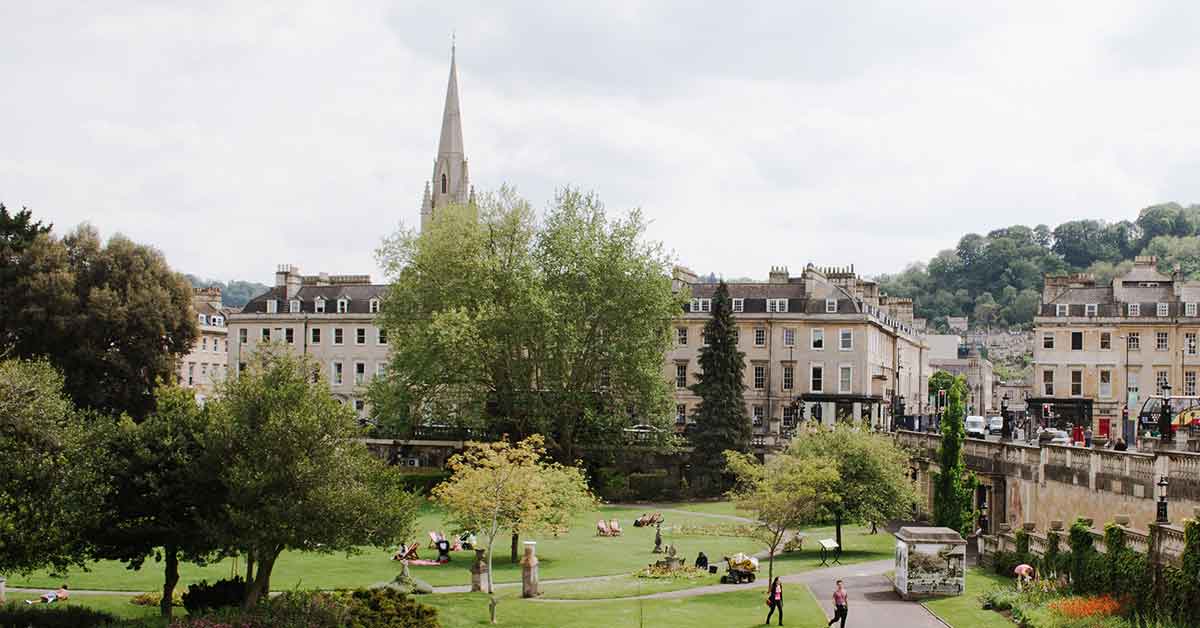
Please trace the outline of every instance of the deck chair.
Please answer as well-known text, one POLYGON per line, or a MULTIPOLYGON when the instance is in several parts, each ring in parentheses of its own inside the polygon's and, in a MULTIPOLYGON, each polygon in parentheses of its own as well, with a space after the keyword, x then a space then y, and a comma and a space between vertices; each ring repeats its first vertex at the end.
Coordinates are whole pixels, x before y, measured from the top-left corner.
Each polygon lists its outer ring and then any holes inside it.
POLYGON ((611 534, 606 522, 602 519, 597 521, 597 536, 610 536, 611 534))
POLYGON ((415 542, 411 544, 401 544, 397 551, 392 558, 394 560, 419 560, 417 543, 415 542))
POLYGON ((622 533, 619 523, 618 519, 612 519, 609 524, 610 536, 620 536, 622 533))

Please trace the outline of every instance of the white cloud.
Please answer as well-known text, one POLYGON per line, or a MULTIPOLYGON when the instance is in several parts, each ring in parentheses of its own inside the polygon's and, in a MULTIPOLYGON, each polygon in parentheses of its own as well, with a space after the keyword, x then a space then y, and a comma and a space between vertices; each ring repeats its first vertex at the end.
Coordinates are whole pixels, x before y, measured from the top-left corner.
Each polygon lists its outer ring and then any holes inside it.
POLYGON ((40 3, 0 5, 0 22, 10 26, 0 65, 1 202, 28 206, 63 227, 83 221, 159 246, 178 269, 207 276, 267 280, 276 263, 295 262, 307 272, 374 272, 372 250, 397 221, 415 222, 424 181, 430 176, 445 85, 449 33, 457 30, 466 145, 475 186, 488 189, 510 181, 540 207, 565 183, 597 190, 613 209, 643 206, 653 233, 697 271, 762 277, 771 264, 852 264, 869 273, 893 271, 951 246, 963 232, 1089 217, 1125 219, 1147 203, 1200 199, 1194 148, 1200 138, 1195 9, 1185 4, 1144 7, 1122 3, 1008 4, 987 8, 978 3, 799 4, 704 7, 661 2, 519 4, 255 3, 136 5, 106 10, 40 3))

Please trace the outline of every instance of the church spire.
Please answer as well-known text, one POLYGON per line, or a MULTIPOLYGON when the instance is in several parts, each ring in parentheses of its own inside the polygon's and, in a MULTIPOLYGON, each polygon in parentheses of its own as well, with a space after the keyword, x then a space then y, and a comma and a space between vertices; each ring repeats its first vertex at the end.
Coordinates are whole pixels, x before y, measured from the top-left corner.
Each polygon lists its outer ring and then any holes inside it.
POLYGON ((461 112, 459 100, 456 58, 456 47, 452 39, 451 59, 438 148, 431 185, 427 184, 427 189, 432 188, 432 194, 425 197, 421 210, 421 229, 425 229, 437 208, 455 204, 460 205, 469 203, 469 175, 463 144, 461 112))
POLYGON ((444 106, 440 139, 438 151, 438 157, 456 155, 461 159, 464 151, 463 144, 456 64, 455 44, 452 44, 451 62, 444 106))

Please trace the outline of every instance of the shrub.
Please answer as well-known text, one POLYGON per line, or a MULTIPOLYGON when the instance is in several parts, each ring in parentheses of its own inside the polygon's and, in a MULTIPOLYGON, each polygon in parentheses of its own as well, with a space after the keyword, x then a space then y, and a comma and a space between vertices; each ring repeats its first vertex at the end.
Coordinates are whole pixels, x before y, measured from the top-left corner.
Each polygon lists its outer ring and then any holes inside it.
POLYGON ((206 580, 190 585, 182 597, 182 601, 189 614, 196 615, 208 610, 236 606, 240 606, 245 598, 247 585, 240 576, 236 576, 232 579, 221 579, 210 585, 206 580))
POLYGON ((1004 611, 1011 610, 1016 603, 1020 600, 1020 595, 1015 589, 1004 587, 995 587, 979 595, 982 608, 999 611, 1004 611))
POLYGON ((400 482, 406 491, 427 495, 432 491, 433 487, 441 483, 450 477, 450 472, 446 470, 436 469, 437 470, 416 471, 399 473, 400 482))
POLYGON ((621 501, 626 499, 630 496, 629 477, 624 472, 611 468, 600 468, 596 474, 597 482, 597 490, 601 497, 608 501, 621 501))
POLYGON ((436 609, 420 604, 397 590, 384 588, 334 592, 304 591, 288 592, 265 599, 249 612, 234 608, 217 609, 200 617, 181 618, 170 624, 172 628, 441 628, 436 609))
POLYGON ((76 605, 36 605, 32 606, 11 602, 0 607, 0 626, 26 628, 90 628, 116 624, 118 619, 111 614, 76 605))
POLYGON ((346 625, 350 628, 440 628, 441 625, 435 608, 424 605, 393 589, 358 589, 348 594, 348 605, 350 620, 346 625))
MULTIPOLYGON (((133 596, 130 601, 132 604, 140 606, 159 607, 162 599, 162 594, 157 592, 143 593, 133 596)), ((172 605, 175 607, 183 607, 182 597, 178 588, 173 593, 172 605)))
POLYGON ((661 497, 670 489, 669 482, 669 476, 665 470, 646 473, 632 473, 628 475, 629 491, 633 499, 642 500, 651 500, 661 497))

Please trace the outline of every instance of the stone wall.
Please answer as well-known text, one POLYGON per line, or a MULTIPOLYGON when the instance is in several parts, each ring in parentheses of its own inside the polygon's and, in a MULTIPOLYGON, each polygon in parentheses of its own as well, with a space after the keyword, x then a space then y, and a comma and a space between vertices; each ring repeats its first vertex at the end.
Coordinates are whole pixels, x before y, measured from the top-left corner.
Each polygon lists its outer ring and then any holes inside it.
MULTIPOLYGON (((1111 521, 1117 513, 1129 515, 1135 527, 1147 527, 1155 520, 1157 483, 1162 476, 1168 479, 1169 516, 1173 520, 1181 520, 1184 515, 1190 516, 1200 504, 1200 454, 1167 450, 1153 454, 1062 446, 1035 447, 967 439, 963 448, 964 462, 976 473, 989 495, 990 523, 988 532, 997 532, 1004 523, 1014 530, 1026 523, 1034 523, 1037 529, 1048 530, 1051 520, 1070 521, 1080 516, 1099 522, 1111 521)), ((929 477, 937 470, 937 450, 940 444, 940 435, 902 431, 897 433, 897 442, 913 451, 914 467, 926 510, 931 511, 932 492, 929 477)))

